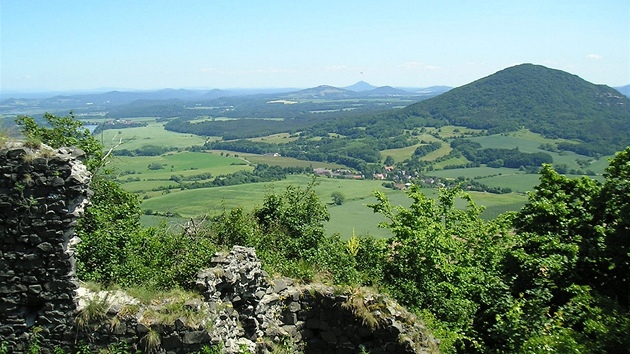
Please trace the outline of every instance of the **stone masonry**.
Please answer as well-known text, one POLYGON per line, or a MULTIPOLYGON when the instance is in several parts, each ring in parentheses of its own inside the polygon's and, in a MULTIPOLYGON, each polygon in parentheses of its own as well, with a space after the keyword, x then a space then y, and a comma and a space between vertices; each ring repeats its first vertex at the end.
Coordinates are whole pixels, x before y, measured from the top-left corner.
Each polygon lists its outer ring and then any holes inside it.
POLYGON ((273 279, 263 270, 253 248, 236 246, 229 252, 217 253, 210 268, 200 271, 196 280, 198 295, 183 299, 165 299, 149 304, 143 304, 121 291, 95 292, 79 286, 75 273, 73 245, 79 242, 73 230, 88 201, 90 176, 82 162, 83 152, 70 148, 53 149, 44 145, 34 150, 20 143, 8 143, 0 149, 0 343, 12 353, 25 353, 36 335, 42 353, 51 353, 59 349, 71 354, 81 345, 87 345, 96 352, 109 346, 122 344, 129 349, 150 353, 180 354, 201 351, 204 347, 219 348, 225 353, 323 353, 437 353, 439 343, 413 315, 387 297, 362 289, 338 288, 316 284, 295 284, 290 278, 273 279))
POLYGON ((75 290, 79 287, 75 275, 75 267, 72 246, 75 240, 73 229, 87 202, 90 175, 81 161, 84 152, 72 148, 52 149, 46 146, 33 150, 19 143, 8 143, 0 152, 0 313, 0 338, 17 352, 28 342, 34 328, 41 330, 39 334, 52 346, 63 346, 72 336, 72 325, 76 310, 75 290))

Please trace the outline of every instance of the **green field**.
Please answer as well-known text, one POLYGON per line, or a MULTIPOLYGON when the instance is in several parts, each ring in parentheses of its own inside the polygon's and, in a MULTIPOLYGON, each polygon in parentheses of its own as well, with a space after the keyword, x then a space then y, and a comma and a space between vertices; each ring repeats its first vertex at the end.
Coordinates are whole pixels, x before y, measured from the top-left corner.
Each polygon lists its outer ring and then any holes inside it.
POLYGON ((287 133, 281 133, 279 134, 274 134, 266 136, 248 139, 249 140, 255 142, 260 142, 273 143, 280 144, 289 142, 294 141, 298 139, 298 137, 294 136, 292 138, 291 134, 287 133))
MULTIPOLYGON (((373 213, 366 205, 377 202, 372 193, 378 189, 387 195, 393 205, 409 206, 411 202, 403 191, 396 191, 382 187, 382 181, 366 180, 357 181, 327 178, 317 178, 318 184, 315 188, 316 193, 322 202, 327 204, 331 218, 326 225, 327 234, 339 233, 344 239, 351 236, 354 229, 355 235, 371 235, 377 237, 386 237, 391 234, 388 230, 378 228, 378 223, 385 220, 382 216, 373 213), (339 190, 347 200, 340 206, 332 204, 331 193, 339 190)), ((311 177, 304 175, 293 175, 282 181, 270 183, 260 183, 189 190, 174 190, 168 194, 156 193, 154 197, 144 200, 142 206, 143 210, 178 213, 184 218, 195 217, 201 215, 215 215, 226 209, 241 207, 248 211, 260 206, 266 193, 271 189, 281 194, 286 186, 293 185, 304 187, 311 181, 311 177)), ((487 210, 481 215, 485 218, 492 218, 501 213, 520 209, 526 200, 525 196, 512 193, 500 195, 487 193, 472 192, 473 198, 477 204, 487 206, 487 210)), ((438 192, 434 189, 423 189, 424 193, 433 198, 438 192)), ((462 208, 464 203, 459 203, 462 208)))
MULTIPOLYGON (((123 144, 116 149, 127 149, 131 150, 139 148, 145 145, 151 145, 165 147, 185 148, 194 145, 203 145, 205 142, 205 138, 196 135, 173 132, 164 129, 164 122, 155 122, 155 119, 151 119, 147 126, 121 129, 113 129, 105 130, 102 135, 102 141, 106 149, 117 145, 122 138, 123 144)), ((101 139, 101 135, 97 135, 97 139, 101 139)))
MULTIPOLYGON (((523 152, 530 153, 543 152, 552 156, 553 160, 553 164, 566 164, 569 169, 576 169, 580 168, 576 160, 580 159, 585 160, 595 160, 592 158, 571 152, 552 152, 540 149, 539 146, 544 143, 549 143, 553 144, 565 140, 557 139, 547 139, 538 134, 525 130, 520 131, 497 135, 469 138, 472 141, 480 143, 483 148, 491 148, 512 149, 517 148, 523 152)), ((588 168, 598 174, 603 173, 608 164, 606 156, 592 163, 588 168)))
MULTIPOLYGON (((403 192, 383 188, 380 181, 365 180, 361 181, 334 179, 328 178, 317 178, 318 184, 315 188, 316 193, 322 202, 328 204, 331 220, 326 226, 328 234, 338 233, 345 237, 350 237, 353 227, 357 235, 369 234, 375 236, 384 237, 389 235, 389 231, 377 228, 378 222, 384 220, 378 215, 376 215, 365 205, 377 201, 373 196, 373 190, 380 190, 392 197, 393 203, 409 204, 403 192), (338 190, 343 193, 346 199, 345 203, 340 206, 332 205, 331 193, 338 190)), ((282 181, 270 183, 260 183, 179 191, 175 190, 167 194, 161 194, 157 196, 143 201, 142 208, 146 210, 165 212, 176 212, 186 218, 207 214, 214 215, 225 209, 241 207, 249 211, 262 204, 265 194, 271 189, 281 194, 288 185, 295 185, 305 188, 311 180, 311 176, 301 175, 293 175, 282 181)))
POLYGON ((114 158, 111 165, 119 175, 119 179, 123 181, 131 179, 140 179, 140 181, 126 183, 122 186, 128 190, 136 192, 142 191, 146 191, 161 185, 172 184, 168 181, 172 175, 190 176, 205 173, 210 173, 214 176, 233 173, 242 170, 253 170, 253 167, 241 159, 234 157, 227 157, 207 152, 202 153, 198 152, 185 152, 174 152, 159 156, 144 156, 130 157, 124 156, 114 158), (162 166, 162 169, 152 170, 147 167, 151 164, 158 164, 162 166), (121 176, 122 171, 132 171, 136 173, 121 176))
POLYGON ((236 152, 223 150, 210 150, 210 152, 217 154, 223 153, 236 154, 240 158, 254 164, 258 164, 260 163, 274 166, 287 167, 295 166, 299 167, 326 168, 332 169, 347 168, 347 167, 339 164, 333 163, 301 160, 289 157, 284 157, 280 156, 278 157, 247 153, 236 152))
MULTIPOLYGON (((186 218, 219 213, 223 210, 238 207, 250 210, 262 203, 265 193, 272 186, 279 193, 289 184, 306 186, 312 177, 305 175, 291 175, 285 180, 272 183, 262 183, 188 190, 172 189, 167 192, 152 189, 178 184, 170 179, 173 175, 190 176, 208 172, 214 176, 253 169, 253 165, 262 163, 284 167, 294 166, 307 167, 343 168, 343 165, 227 151, 189 152, 181 150, 192 145, 201 145, 206 141, 202 137, 165 131, 162 124, 152 119, 147 127, 105 131, 103 135, 105 142, 122 137, 125 142, 119 149, 133 149, 148 145, 172 147, 180 150, 154 157, 116 157, 112 164, 118 171, 134 171, 118 177, 125 189, 136 193, 143 198, 143 210, 178 213, 184 219, 168 218, 170 222, 180 222, 186 218), (148 169, 149 164, 158 164, 164 168, 156 170, 148 169)), ((373 196, 373 190, 380 190, 390 197, 392 204, 408 206, 410 202, 403 191, 395 191, 382 187, 382 181, 370 180, 351 180, 319 178, 319 185, 314 189, 323 202, 328 204, 331 218, 326 227, 328 234, 339 233, 344 239, 353 234, 386 237, 390 235, 389 230, 378 228, 378 223, 383 220, 382 216, 374 214, 366 205, 377 201, 373 196), (333 205, 330 195, 335 191, 341 191, 347 199, 342 206, 333 205)), ((492 187, 512 188, 514 193, 500 195, 487 193, 471 192, 475 201, 486 208, 482 216, 487 219, 494 218, 502 212, 519 210, 527 202, 525 192, 530 191, 540 182, 537 174, 527 174, 516 169, 483 167, 460 169, 440 170, 447 165, 468 163, 465 158, 453 158, 436 164, 429 175, 446 178, 467 177, 492 187)), ((540 152, 540 143, 555 142, 525 130, 507 134, 469 138, 485 147, 504 148, 517 148, 524 152, 540 152)), ((576 159, 588 159, 573 153, 551 153, 543 151, 552 155, 555 163, 564 163, 570 168, 579 168, 576 159)), ((411 156, 419 145, 382 151, 382 156, 392 156, 397 161, 403 161, 411 156)), ((442 127, 439 133, 444 138, 477 132, 457 127, 442 127)), ((276 134, 251 140, 280 143, 293 139, 287 134, 276 134)), ((444 143, 443 147, 422 158, 430 161, 445 155, 451 150, 448 143, 444 143)), ((600 174, 607 165, 606 159, 599 159, 587 167, 600 174)), ((438 130, 430 128, 417 137, 428 142, 438 140, 428 133, 438 130)), ((145 216, 142 221, 147 225, 154 225, 160 217, 145 216)), ((436 189, 424 189, 429 196, 435 196, 436 189)))

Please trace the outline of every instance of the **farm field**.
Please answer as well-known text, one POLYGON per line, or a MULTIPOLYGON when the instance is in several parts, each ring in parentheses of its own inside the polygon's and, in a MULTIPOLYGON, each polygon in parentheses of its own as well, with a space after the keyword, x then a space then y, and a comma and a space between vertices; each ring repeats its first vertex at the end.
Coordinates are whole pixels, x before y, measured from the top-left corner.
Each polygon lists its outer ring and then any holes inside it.
MULTIPOLYGON (((148 145, 164 146, 180 149, 160 156, 116 157, 112 163, 119 173, 125 171, 119 178, 124 188, 138 194, 143 200, 143 211, 180 214, 184 219, 168 218, 167 222, 180 222, 194 216, 218 214, 223 210, 238 207, 250 210, 262 203, 265 193, 271 188, 281 193, 288 184, 306 186, 312 177, 305 175, 290 175, 282 181, 188 190, 172 189, 167 192, 155 189, 168 186, 177 186, 176 182, 170 180, 171 176, 187 176, 209 173, 214 176, 252 169, 260 163, 285 167, 292 166, 337 169, 345 166, 337 164, 218 150, 203 152, 180 151, 187 146, 202 145, 206 140, 202 137, 163 130, 163 124, 152 119, 148 126, 118 130, 106 130, 103 135, 105 142, 121 137, 129 139, 118 149, 133 149, 148 145), (158 165, 163 168, 152 170, 148 168, 149 164, 158 165)), ((323 203, 328 203, 331 219, 326 225, 327 234, 339 233, 342 238, 350 237, 354 229, 355 235, 369 235, 377 237, 386 237, 390 235, 389 230, 378 228, 378 223, 384 220, 382 216, 373 213, 366 205, 376 202, 372 191, 381 190, 390 198, 392 205, 408 206, 411 202, 402 191, 396 191, 382 187, 383 181, 371 180, 350 180, 318 178, 319 185, 314 188, 323 203), (335 191, 343 192, 346 200, 342 206, 332 204, 331 193, 335 191)), ((516 169, 484 167, 442 170, 443 166, 468 162, 465 158, 460 157, 438 162, 428 175, 445 178, 467 177, 492 187, 511 188, 514 193, 500 195, 487 193, 470 192, 476 203, 487 207, 481 217, 489 219, 507 211, 519 210, 528 201, 525 192, 530 191, 540 182, 537 174, 527 174, 516 169)), ((484 147, 507 148, 518 148, 525 152, 540 152, 540 143, 555 142, 524 130, 506 135, 498 135, 468 138, 479 143, 484 147)), ((397 161, 402 161, 412 156, 419 144, 405 148, 385 150, 381 152, 382 157, 391 156, 397 161)), ((552 155, 555 163, 565 164, 570 168, 580 168, 575 159, 586 159, 573 153, 556 153, 543 151, 552 155)), ((477 132, 449 126, 441 128, 439 133, 445 138, 477 132)), ((275 134, 250 140, 279 143, 291 140, 288 134, 275 134)), ((451 149, 446 141, 441 148, 424 157, 425 160, 434 160, 447 154, 451 149)), ((604 158, 589 164, 589 169, 601 173, 608 164, 604 158)), ((162 217, 143 215, 143 223, 154 226, 162 217)), ((438 129, 427 128, 427 132, 417 137, 426 141, 436 141, 435 137, 428 134, 438 129)), ((433 189, 423 189, 430 196, 435 196, 437 191, 433 189)))
MULTIPOLYGON (((314 190, 322 202, 327 204, 331 220, 325 225, 327 234, 339 233, 344 240, 352 235, 353 229, 356 235, 370 235, 376 237, 390 237, 389 230, 378 228, 378 223, 385 220, 381 215, 373 213, 366 205, 377 202, 372 193, 376 190, 384 192, 390 199, 391 204, 408 207, 411 201, 403 191, 396 191, 382 187, 382 182, 369 180, 358 181, 327 178, 319 178, 314 190), (331 193, 336 191, 343 193, 346 199, 342 205, 332 205, 331 193)), ((239 206, 248 211, 260 206, 266 193, 272 190, 281 194, 288 185, 305 187, 313 178, 305 175, 292 175, 285 180, 269 183, 259 183, 189 190, 175 190, 167 194, 161 194, 143 201, 142 206, 143 211, 153 211, 178 213, 185 219, 202 215, 214 215, 239 206)), ((506 211, 516 211, 527 201, 525 196, 512 193, 500 195, 487 193, 471 192, 475 203, 488 207, 482 216, 488 219, 506 211)), ((426 195, 432 197, 437 196, 437 189, 422 189, 426 195)), ((148 218, 148 222, 155 223, 155 218, 148 218)), ((466 203, 460 202, 459 206, 464 207, 466 203)))
POLYGON ((181 152, 172 152, 158 156, 140 156, 130 157, 126 156, 114 157, 112 164, 118 171, 135 171, 140 174, 133 177, 139 177, 143 180, 160 179, 168 180, 172 174, 187 176, 208 172, 215 175, 232 173, 241 170, 251 170, 254 168, 241 159, 234 157, 227 157, 207 152, 192 152, 185 151, 181 152), (147 167, 151 164, 157 164, 164 168, 152 170, 147 167))
MULTIPOLYGON (((183 148, 195 145, 203 145, 206 140, 204 137, 190 134, 185 134, 164 130, 164 122, 156 122, 155 119, 151 119, 147 126, 121 129, 109 129, 104 131, 102 135, 104 147, 108 149, 117 144, 122 137, 123 143, 116 149, 127 149, 131 150, 143 147, 145 145, 151 145, 165 147, 183 148)), ((101 135, 96 135, 99 140, 101 135)), ((134 121, 143 121, 135 119, 134 121)))
MULTIPOLYGON (((216 214, 221 212, 224 208, 228 209, 241 206, 246 210, 251 210, 262 203, 265 193, 271 188, 280 194, 288 185, 294 185, 304 187, 312 180, 312 176, 302 175, 289 175, 286 180, 267 183, 255 183, 232 186, 216 187, 181 191, 177 190, 144 201, 142 207, 144 211, 148 209, 165 212, 169 211, 178 213, 185 217, 195 216, 205 214, 216 214)), ((346 202, 369 197, 374 189, 383 188, 380 181, 365 180, 359 181, 324 178, 317 178, 319 184, 315 187, 315 191, 323 203, 332 202, 330 195, 334 191, 340 191, 346 196, 346 202)))
POLYGON ((534 187, 539 183, 539 174, 526 174, 515 169, 503 168, 475 167, 477 168, 455 169, 449 170, 431 171, 430 175, 438 177, 449 178, 455 178, 460 176, 474 179, 479 182, 489 186, 505 188, 511 188, 513 192, 524 193, 528 191, 532 191, 534 187))

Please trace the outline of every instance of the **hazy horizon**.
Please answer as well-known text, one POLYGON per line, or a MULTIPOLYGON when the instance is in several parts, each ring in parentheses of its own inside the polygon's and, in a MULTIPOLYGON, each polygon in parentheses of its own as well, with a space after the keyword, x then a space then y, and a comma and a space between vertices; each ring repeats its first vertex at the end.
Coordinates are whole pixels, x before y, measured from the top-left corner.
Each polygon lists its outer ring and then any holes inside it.
POLYGON ((247 0, 236 2, 187 0, 176 4, 169 1, 132 1, 86 2, 74 0, 46 1, 4 1, 0 6, 1 25, 0 93, 11 92, 70 92, 113 90, 150 91, 164 89, 250 89, 307 88, 322 85, 346 87, 363 80, 374 86, 412 87, 448 86, 458 87, 517 64, 531 63, 572 73, 590 82, 616 87, 630 85, 630 4, 627 0, 585 1, 505 1, 495 0, 464 2, 449 0, 438 3, 425 1, 395 0, 386 3, 373 1, 259 2, 247 0))

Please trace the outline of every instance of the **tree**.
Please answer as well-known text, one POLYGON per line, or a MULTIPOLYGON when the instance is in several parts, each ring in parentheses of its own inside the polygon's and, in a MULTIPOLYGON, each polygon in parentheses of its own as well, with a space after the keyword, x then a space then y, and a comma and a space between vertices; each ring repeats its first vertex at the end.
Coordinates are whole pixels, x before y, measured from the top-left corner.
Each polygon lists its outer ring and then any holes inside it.
POLYGON ((90 200, 91 204, 86 208, 84 217, 80 219, 75 231, 83 239, 77 248, 77 270, 80 279, 110 283, 118 281, 122 275, 118 270, 125 261, 125 246, 136 232, 140 231, 140 202, 136 196, 122 189, 120 185, 108 178, 107 172, 99 169, 106 165, 109 154, 104 152, 102 145, 70 112, 70 116, 60 117, 47 113, 43 115, 49 127, 39 125, 33 118, 26 116, 19 116, 15 122, 22 127, 22 132, 28 139, 36 139, 54 148, 65 146, 76 146, 86 153, 85 163, 89 171, 93 173, 90 189, 94 192, 90 200))
POLYGON ((385 158, 384 164, 387 166, 390 166, 396 163, 395 162, 395 161, 393 157, 389 155, 385 158))
POLYGON ((499 222, 485 222, 479 217, 484 208, 478 207, 469 196, 458 188, 441 189, 437 201, 424 195, 417 185, 412 185, 406 193, 412 201, 410 208, 392 206, 382 192, 374 192, 378 202, 368 206, 388 219, 378 226, 392 230, 392 237, 388 239, 382 269, 384 285, 399 301, 412 308, 428 312, 449 329, 449 333, 459 337, 460 341, 468 338, 467 343, 473 343, 478 340, 475 327, 476 315, 495 302, 504 286, 497 271, 503 253, 509 240, 506 224, 499 222), (455 198, 461 198, 469 204, 464 210, 455 208, 455 198))
POLYGON ((291 185, 287 187, 284 193, 278 194, 271 191, 266 195, 262 206, 254 211, 254 216, 265 237, 270 237, 271 243, 277 242, 286 259, 307 259, 313 255, 322 241, 326 237, 323 223, 329 220, 329 214, 325 206, 320 201, 313 189, 316 182, 312 181, 305 189, 291 185))
POLYGON ((626 308, 630 307, 630 177, 630 147, 618 153, 611 161, 604 175, 606 180, 602 189, 597 210, 601 212, 598 216, 601 226, 605 228, 606 237, 605 244, 605 255, 611 262, 607 265, 610 270, 607 274, 605 279, 606 287, 605 291, 618 299, 626 308))
POLYGON ((336 191, 331 193, 331 196, 334 204, 338 205, 342 205, 345 201, 345 197, 344 194, 338 191, 336 191))
POLYGON ((628 311, 630 250, 627 215, 630 210, 628 180, 630 176, 630 147, 612 159, 605 175, 606 179, 604 186, 587 177, 570 179, 557 173, 550 165, 544 165, 541 171, 541 181, 529 198, 529 202, 519 213, 515 221, 518 234, 504 261, 504 277, 511 280, 512 308, 518 308, 518 312, 497 313, 500 325, 495 327, 495 333, 503 332, 503 338, 515 345, 511 349, 527 348, 531 351, 546 348, 557 351, 608 352, 624 352, 629 347, 630 315, 628 311))
POLYGON ((49 113, 45 113, 43 117, 50 127, 41 126, 31 117, 21 115, 16 118, 16 124, 22 127, 21 131, 27 138, 36 139, 54 148, 76 146, 86 153, 85 165, 92 174, 105 165, 107 155, 104 153, 102 144, 86 129, 80 121, 75 118, 74 114, 70 111, 70 115, 65 117, 55 116, 49 113))
POLYGON ((162 169, 164 168, 162 164, 161 163, 157 163, 153 162, 155 163, 151 163, 146 167, 150 170, 157 170, 162 169))

